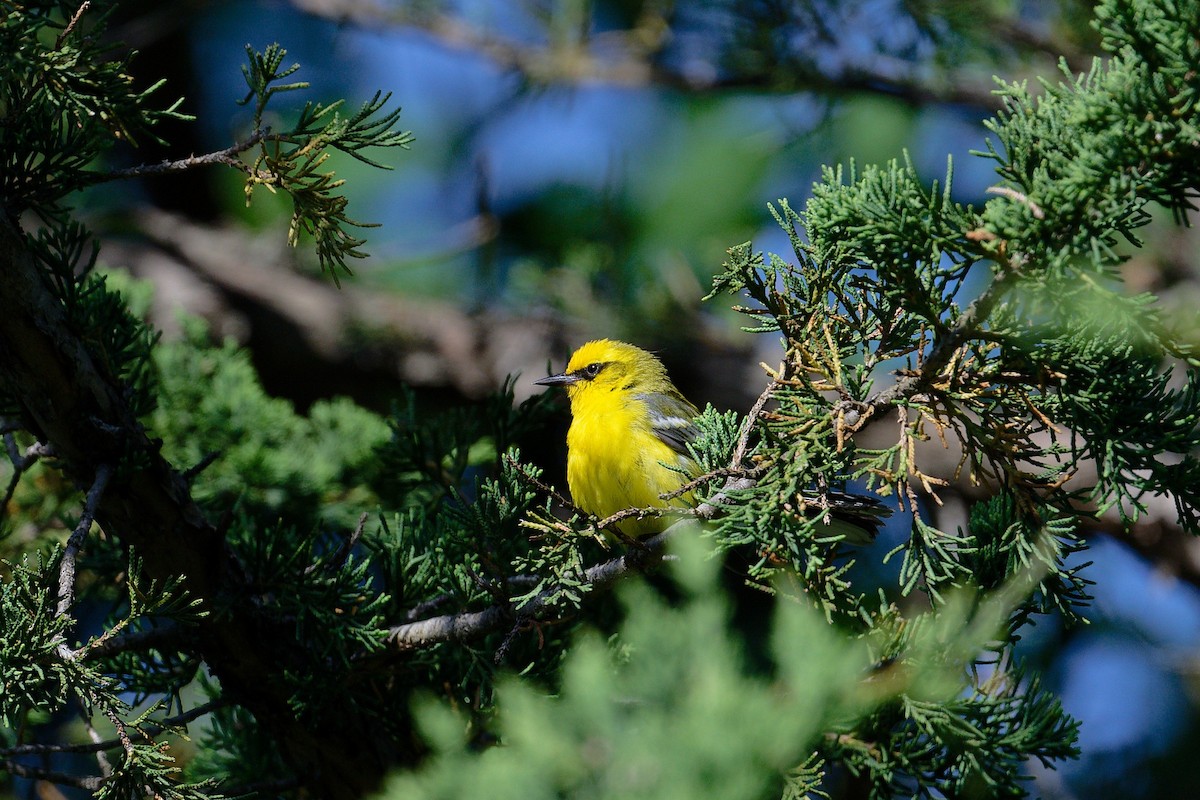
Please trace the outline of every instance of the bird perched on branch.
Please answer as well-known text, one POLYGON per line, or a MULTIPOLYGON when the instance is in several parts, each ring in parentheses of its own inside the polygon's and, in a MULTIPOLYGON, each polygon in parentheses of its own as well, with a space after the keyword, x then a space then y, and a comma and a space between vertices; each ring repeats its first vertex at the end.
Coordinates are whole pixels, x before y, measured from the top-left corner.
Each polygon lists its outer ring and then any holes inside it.
MULTIPOLYGON (((577 507, 602 519, 630 508, 693 507, 694 500, 690 492, 665 499, 702 472, 687 447, 700 434, 694 420, 700 413, 671 382, 659 358, 639 347, 604 338, 584 344, 573 353, 565 371, 533 382, 540 385, 566 387, 573 419, 567 436, 568 450, 567 476, 570 492, 577 507)), ((882 508, 877 502, 835 493, 855 510, 826 514, 823 535, 842 534, 848 542, 862 544, 872 540, 882 508)), ((626 536, 641 537, 663 531, 670 519, 650 516, 622 519, 614 525, 626 536)))
MULTIPOLYGON (((690 493, 666 501, 660 496, 673 492, 700 473, 686 446, 699 435, 694 420, 699 412, 672 384, 659 358, 631 344, 605 339, 585 343, 572 355, 565 372, 535 381, 539 385, 565 386, 571 405, 572 421, 568 434, 568 484, 574 502, 584 511, 603 518, 625 509, 693 505, 690 493)), ((615 526, 628 536, 647 536, 665 528, 663 518, 625 519, 615 526)))

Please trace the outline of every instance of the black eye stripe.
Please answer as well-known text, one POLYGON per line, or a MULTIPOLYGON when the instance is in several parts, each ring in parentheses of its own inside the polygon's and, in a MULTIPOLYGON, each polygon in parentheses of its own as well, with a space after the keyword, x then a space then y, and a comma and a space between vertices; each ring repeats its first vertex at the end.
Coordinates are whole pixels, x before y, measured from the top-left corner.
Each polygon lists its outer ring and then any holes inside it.
POLYGON ((593 362, 575 371, 574 374, 583 379, 594 379, 600 373, 602 369, 608 365, 608 362, 593 362))

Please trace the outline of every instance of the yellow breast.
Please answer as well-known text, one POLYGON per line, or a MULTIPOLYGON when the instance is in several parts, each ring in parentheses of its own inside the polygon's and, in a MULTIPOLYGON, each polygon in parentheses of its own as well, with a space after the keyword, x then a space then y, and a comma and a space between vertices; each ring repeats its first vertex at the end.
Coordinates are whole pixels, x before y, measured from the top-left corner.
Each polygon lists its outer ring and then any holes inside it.
MULTIPOLYGON (((663 507, 669 504, 660 495, 677 489, 687 481, 693 465, 690 459, 683 458, 652 432, 644 405, 635 397, 612 391, 572 399, 573 420, 568 433, 568 482, 573 499, 585 511, 602 518, 627 508, 663 507)), ((631 519, 618 524, 621 531, 631 536, 645 536, 662 530, 670 520, 650 518, 641 520, 631 519)), ((691 497, 686 495, 669 502, 673 505, 687 506, 692 504, 691 497)))

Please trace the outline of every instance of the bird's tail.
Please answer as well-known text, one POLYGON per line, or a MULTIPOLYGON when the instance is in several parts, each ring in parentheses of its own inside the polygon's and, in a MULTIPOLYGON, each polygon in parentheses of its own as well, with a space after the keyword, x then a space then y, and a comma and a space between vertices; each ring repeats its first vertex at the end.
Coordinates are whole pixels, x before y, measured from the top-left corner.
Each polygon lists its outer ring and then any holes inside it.
POLYGON ((839 538, 847 544, 861 546, 870 544, 876 537, 883 520, 891 514, 891 509, 874 497, 828 490, 822 497, 805 498, 808 503, 808 512, 818 517, 818 535, 822 538, 839 538))

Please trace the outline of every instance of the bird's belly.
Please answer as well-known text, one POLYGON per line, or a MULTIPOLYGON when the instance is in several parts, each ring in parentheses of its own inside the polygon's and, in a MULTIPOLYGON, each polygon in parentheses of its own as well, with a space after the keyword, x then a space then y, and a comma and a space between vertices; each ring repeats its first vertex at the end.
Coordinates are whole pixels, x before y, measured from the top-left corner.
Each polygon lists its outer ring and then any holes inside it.
MULTIPOLYGON (((604 518, 627 508, 661 507, 667 505, 689 505, 690 498, 679 498, 665 502, 660 496, 681 487, 688 479, 686 472, 691 464, 651 433, 634 430, 618 435, 574 423, 568 438, 568 484, 575 503, 588 513, 604 518), (665 465, 685 470, 680 472, 665 465)), ((632 520, 619 526, 622 530, 633 535, 641 535, 663 529, 660 520, 646 519, 640 524, 632 520)))

